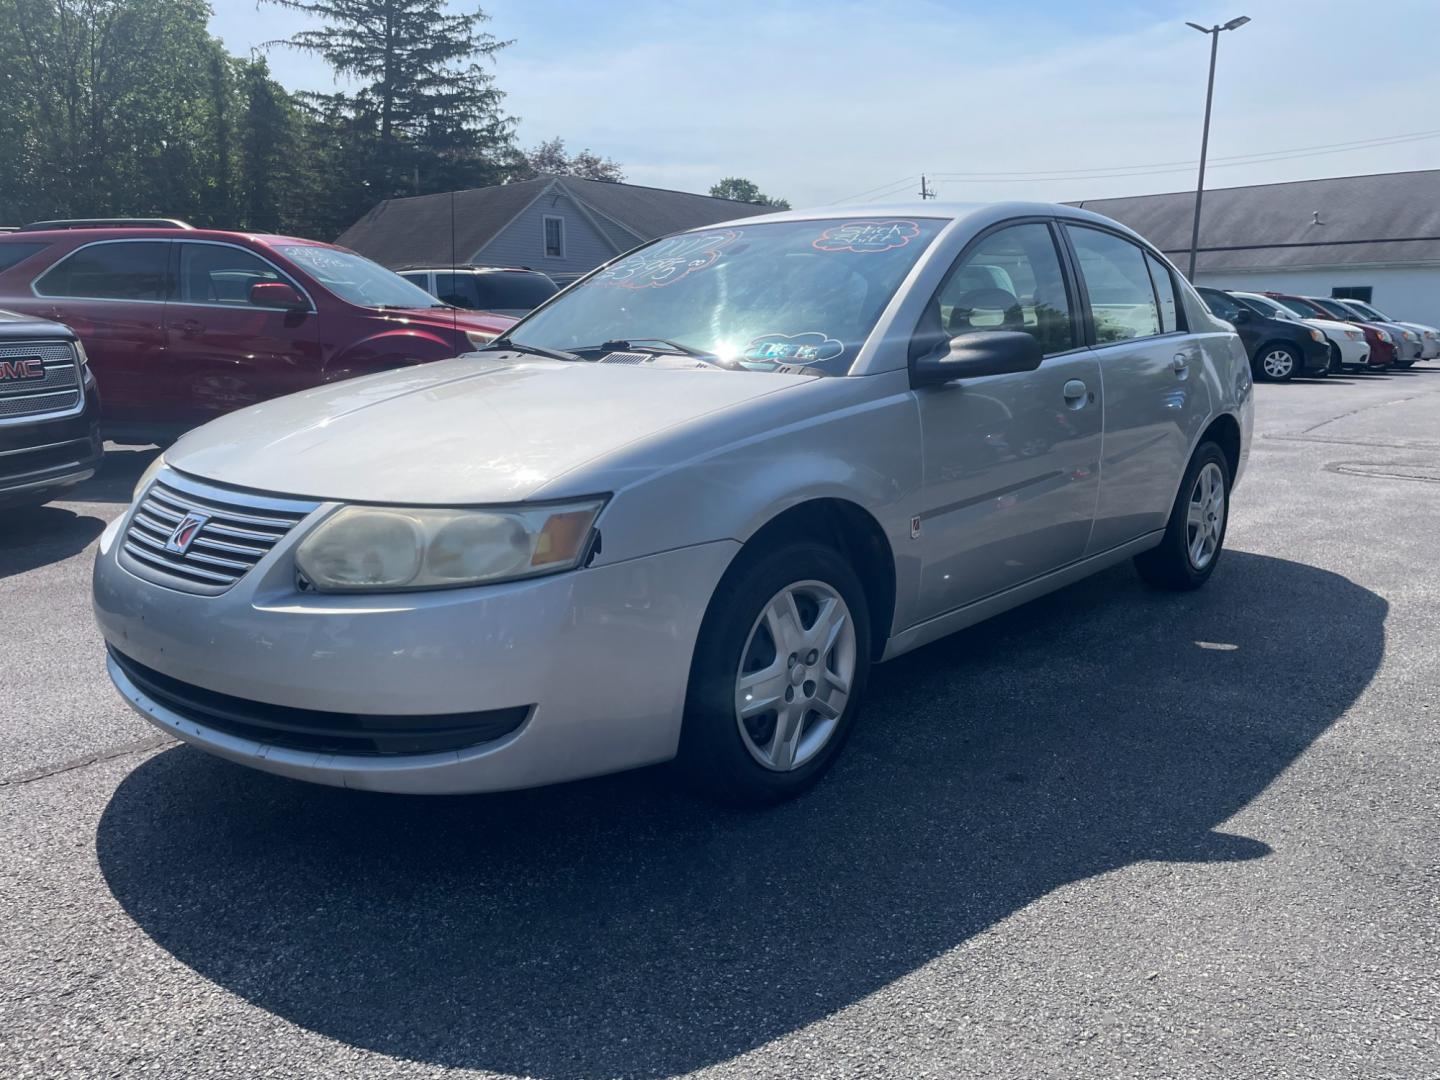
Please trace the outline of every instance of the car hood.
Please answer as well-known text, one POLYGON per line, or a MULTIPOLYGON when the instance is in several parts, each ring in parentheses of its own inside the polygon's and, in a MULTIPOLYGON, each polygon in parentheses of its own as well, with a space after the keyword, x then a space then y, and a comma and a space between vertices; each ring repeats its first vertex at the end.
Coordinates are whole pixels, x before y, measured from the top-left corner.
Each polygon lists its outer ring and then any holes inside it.
POLYGON ((1342 335, 1347 331, 1352 331, 1357 329, 1354 325, 1334 320, 1306 318, 1298 321, 1306 326, 1318 329, 1327 334, 1342 335))
POLYGON ((425 505, 503 503, 522 500, 570 470, 660 432, 747 401, 812 382, 813 376, 714 370, 666 370, 539 359, 514 353, 468 356, 369 376, 263 403, 220 418, 184 436, 164 456, 172 467, 200 478, 250 489, 319 499, 425 505))

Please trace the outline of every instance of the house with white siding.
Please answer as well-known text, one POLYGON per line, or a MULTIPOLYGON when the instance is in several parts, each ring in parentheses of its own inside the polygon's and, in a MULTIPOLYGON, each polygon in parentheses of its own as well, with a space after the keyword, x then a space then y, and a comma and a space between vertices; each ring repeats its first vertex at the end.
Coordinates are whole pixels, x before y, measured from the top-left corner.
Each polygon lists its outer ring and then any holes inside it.
POLYGON ((771 208, 685 192, 557 175, 545 175, 535 179, 481 188, 383 201, 343 233, 336 242, 393 269, 409 265, 470 265, 528 267, 566 281, 644 242, 674 232, 724 221, 771 212, 771 208))

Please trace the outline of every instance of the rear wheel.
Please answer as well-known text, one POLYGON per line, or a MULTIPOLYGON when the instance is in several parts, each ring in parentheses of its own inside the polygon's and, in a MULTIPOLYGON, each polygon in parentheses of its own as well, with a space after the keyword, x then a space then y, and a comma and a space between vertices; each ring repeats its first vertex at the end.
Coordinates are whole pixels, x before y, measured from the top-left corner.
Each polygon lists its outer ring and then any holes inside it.
POLYGON ((1257 375, 1267 381, 1282 382, 1293 378, 1299 367, 1299 358, 1295 350, 1287 345, 1267 345, 1258 355, 1256 363, 1257 375))
POLYGON ((870 661, 869 617, 862 585, 847 561, 832 548, 801 540, 740 564, 722 583, 703 622, 692 666, 678 763, 696 785, 719 801, 741 805, 765 805, 793 797, 817 781, 837 756, 852 726, 867 679, 870 661))
POLYGON ((1222 553, 1228 518, 1230 473, 1227 459, 1218 445, 1206 441, 1197 450, 1185 474, 1161 543, 1156 547, 1136 557, 1134 563, 1142 578, 1151 585, 1176 590, 1190 590, 1202 586, 1213 571, 1222 553))

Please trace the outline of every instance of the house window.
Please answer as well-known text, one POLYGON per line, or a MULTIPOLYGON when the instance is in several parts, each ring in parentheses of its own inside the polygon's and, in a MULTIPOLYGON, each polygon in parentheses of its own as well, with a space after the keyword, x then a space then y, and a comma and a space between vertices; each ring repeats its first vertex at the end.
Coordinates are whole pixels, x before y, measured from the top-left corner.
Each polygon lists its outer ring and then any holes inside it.
POLYGON ((543 219, 543 228, 545 256, 553 258, 563 258, 565 254, 564 247, 564 227, 565 223, 562 217, 546 215, 543 219))
POLYGON ((1336 287, 1332 289, 1330 294, 1332 298, 1357 300, 1369 304, 1372 299, 1373 288, 1369 286, 1354 286, 1350 287, 1336 287))

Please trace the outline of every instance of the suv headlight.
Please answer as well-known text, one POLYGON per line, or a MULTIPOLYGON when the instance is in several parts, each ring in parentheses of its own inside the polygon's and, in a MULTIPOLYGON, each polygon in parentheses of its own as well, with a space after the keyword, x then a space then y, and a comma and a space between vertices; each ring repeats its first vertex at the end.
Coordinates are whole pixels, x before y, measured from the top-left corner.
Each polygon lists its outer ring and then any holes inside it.
POLYGON ((494 341, 498 334, 488 333, 476 331, 465 331, 466 336, 472 346, 478 349, 483 347, 494 341))
POLYGON ((83 366, 88 366, 88 355, 82 342, 77 337, 73 342, 79 362, 83 366))
POLYGON ((347 506, 329 517, 306 536, 296 549, 296 565, 309 584, 321 591, 387 591, 435 589, 514 580, 565 571, 577 567, 589 550, 594 522, 605 502, 603 497, 547 506, 486 509, 459 509, 347 506))
POLYGON ((155 477, 166 465, 164 454, 160 452, 141 475, 133 491, 131 502, 137 502, 155 477))

